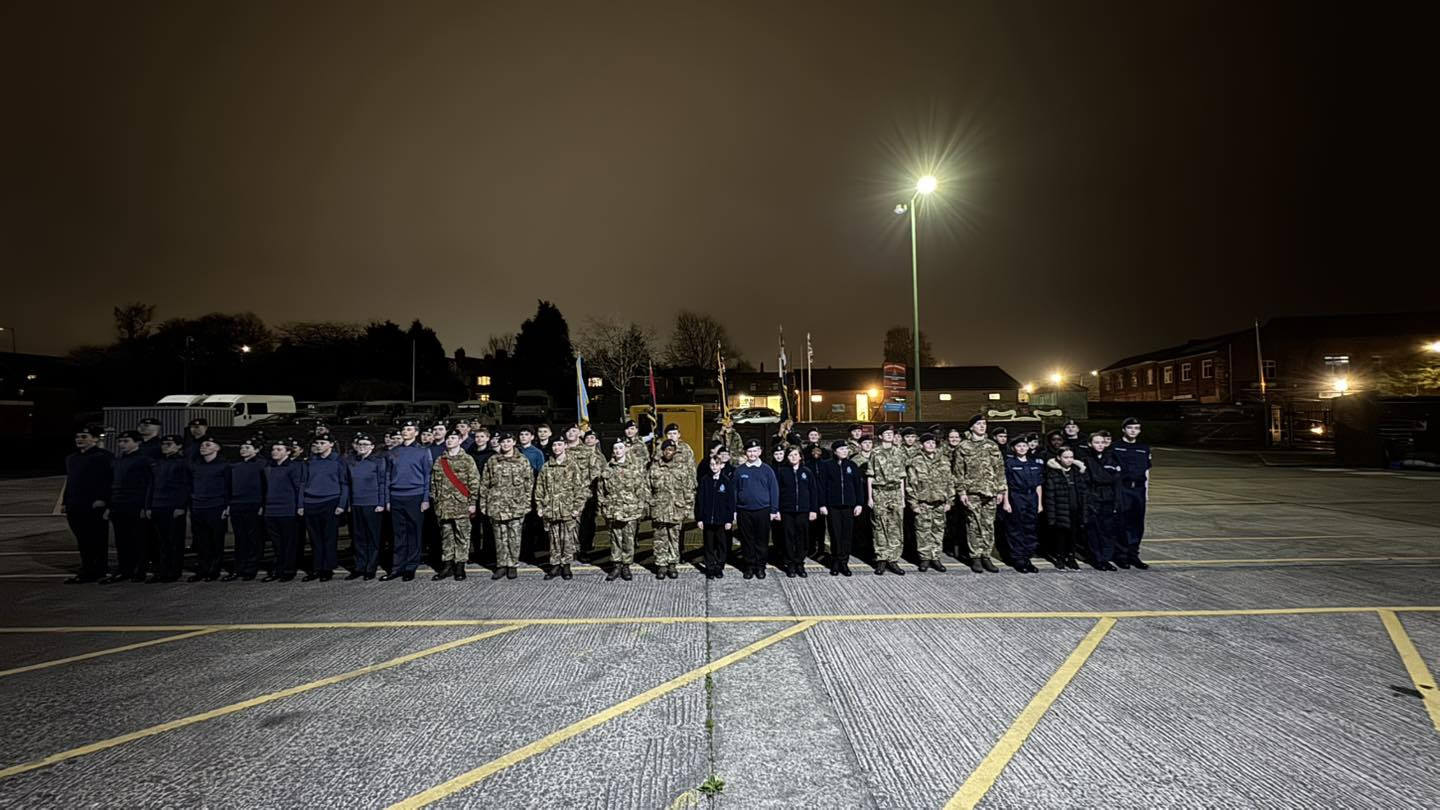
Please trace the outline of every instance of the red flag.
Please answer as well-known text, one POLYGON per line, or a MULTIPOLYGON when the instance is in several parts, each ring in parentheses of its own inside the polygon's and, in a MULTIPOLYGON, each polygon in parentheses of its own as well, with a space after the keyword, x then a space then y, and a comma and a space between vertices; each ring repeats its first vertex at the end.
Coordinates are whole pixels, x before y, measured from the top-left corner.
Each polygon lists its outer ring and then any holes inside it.
POLYGON ((649 389, 652 400, 652 407, 658 411, 658 400, 656 384, 653 368, 653 362, 649 366, 649 389))

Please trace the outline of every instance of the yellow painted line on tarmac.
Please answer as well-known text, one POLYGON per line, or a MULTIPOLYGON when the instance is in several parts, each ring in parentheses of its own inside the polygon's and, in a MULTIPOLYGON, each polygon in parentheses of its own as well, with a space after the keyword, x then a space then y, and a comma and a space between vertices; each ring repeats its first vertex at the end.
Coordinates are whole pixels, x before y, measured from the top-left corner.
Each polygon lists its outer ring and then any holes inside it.
POLYGON ((1375 557, 1315 557, 1269 558, 1217 559, 1187 559, 1183 560, 1153 559, 1146 561, 1153 565, 1203 565, 1224 564, 1233 565, 1256 564, 1301 563, 1381 562, 1415 562, 1440 560, 1440 556, 1379 556, 1375 557))
POLYGON ((1397 612, 1440 612, 1440 606, 1414 605, 1410 606, 1332 606, 1276 608, 1050 611, 1015 611, 928 613, 712 616, 586 617, 348 621, 333 622, 165 625, 109 625, 0 627, 0 634, 19 634, 129 632, 179 632, 205 629, 259 631, 473 627, 520 625, 540 626, 758 623, 932 621, 1080 619, 1215 618, 1259 616, 1366 614, 1384 610, 1397 612))
MULTIPOLYGON (((1301 536, 1226 536, 1204 537, 1145 537, 1142 543, 1210 542, 1215 541, 1285 541, 1335 539, 1378 539, 1377 535, 1303 535, 1301 536)), ((1427 539, 1422 536, 1416 539, 1427 539)))
POLYGON ((1416 648, 1396 613, 1391 610, 1380 610, 1379 615, 1416 688, 1420 695, 1436 731, 1440 733, 1440 694, 1437 690, 1436 680, 1416 648))
POLYGON ((803 632, 816 624, 814 620, 801 621, 727 655, 683 674, 497 758, 483 765, 390 806, 391 810, 409 810, 426 806, 470 787, 496 773, 540 754, 570 739, 757 653, 785 639, 803 632))
POLYGON ((1099 620, 1049 679, 1033 697, 1015 720, 945 806, 946 810, 970 810, 982 799, 1045 714, 1080 670, 1116 622, 1111 617, 1099 620))
POLYGON ((526 623, 520 622, 424 649, 395 658, 228 705, 53 754, 43 758, 0 769, 0 780, 115 747, 131 742, 228 715, 317 689, 409 663, 419 659, 465 646, 479 641, 523 628, 526 623))
POLYGON ((219 628, 208 628, 146 641, 110 648, 0 671, 0 677, 14 675, 53 667, 71 663, 178 641, 219 632, 219 628))

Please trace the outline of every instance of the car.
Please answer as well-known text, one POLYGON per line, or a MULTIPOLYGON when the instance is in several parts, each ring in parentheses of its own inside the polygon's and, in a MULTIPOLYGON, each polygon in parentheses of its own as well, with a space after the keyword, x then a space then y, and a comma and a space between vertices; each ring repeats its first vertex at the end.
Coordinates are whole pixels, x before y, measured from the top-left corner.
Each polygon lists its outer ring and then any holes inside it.
POLYGON ((739 409, 732 414, 732 424, 778 424, 781 420, 780 414, 773 409, 766 407, 752 407, 739 409))

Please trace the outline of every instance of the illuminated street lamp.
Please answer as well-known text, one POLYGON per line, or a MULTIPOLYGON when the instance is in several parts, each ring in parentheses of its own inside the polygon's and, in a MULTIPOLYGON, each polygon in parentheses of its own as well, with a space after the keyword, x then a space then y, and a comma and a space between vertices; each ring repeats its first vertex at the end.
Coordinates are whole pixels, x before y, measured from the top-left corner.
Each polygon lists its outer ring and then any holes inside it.
POLYGON ((1440 353, 1440 340, 1436 340, 1425 345, 1425 349, 1430 352, 1436 353, 1440 353))
POLYGON ((897 204, 894 210, 897 215, 909 213, 912 249, 912 285, 913 319, 912 341, 914 346, 915 419, 920 420, 922 403, 920 372, 920 350, 921 346, 919 320, 918 297, 918 258, 916 236, 916 204, 921 196, 933 193, 938 187, 938 179, 932 175, 925 175, 916 182, 916 190, 909 204, 897 204))
POLYGON ((1064 375, 1060 372, 1056 371, 1050 375, 1050 380, 1054 385, 1058 386, 1062 384, 1064 380, 1064 375))
POLYGON ((1023 386, 1023 390, 1028 394, 1033 394, 1035 390, 1035 385, 1032 383, 1027 383, 1023 386))
POLYGON ((1343 395, 1349 390, 1350 384, 1347 377, 1337 377, 1332 382, 1333 390, 1338 394, 1343 395))
POLYGON ((243 354, 247 354, 251 352, 252 348, 248 345, 241 345, 238 350, 243 354))

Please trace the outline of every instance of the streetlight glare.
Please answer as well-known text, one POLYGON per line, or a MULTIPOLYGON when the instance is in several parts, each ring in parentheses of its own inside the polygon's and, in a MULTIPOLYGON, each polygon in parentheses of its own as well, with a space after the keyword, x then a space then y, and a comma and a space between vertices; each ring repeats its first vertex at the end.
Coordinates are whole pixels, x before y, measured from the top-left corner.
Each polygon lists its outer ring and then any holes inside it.
POLYGON ((1062 383, 1065 377, 1059 372, 1055 372, 1050 375, 1050 380, 1053 384, 1058 385, 1062 383))
POLYGON ((935 191, 938 186, 938 179, 932 175, 927 175, 920 178, 916 185, 917 191, 921 194, 929 194, 935 191))
POLYGON ((903 215, 908 212, 908 208, 909 207, 902 203, 896 205, 893 212, 897 215, 903 215))
POLYGON ((1425 349, 1431 352, 1440 353, 1440 340, 1437 340, 1426 344, 1425 349))
POLYGON ((1333 382, 1333 390, 1342 394, 1348 391, 1350 386, 1348 378, 1342 377, 1338 377, 1333 382))
POLYGON ((252 348, 248 345, 241 345, 239 350, 243 353, 250 353, 252 348))

